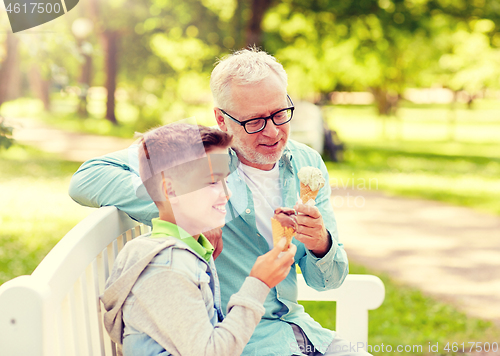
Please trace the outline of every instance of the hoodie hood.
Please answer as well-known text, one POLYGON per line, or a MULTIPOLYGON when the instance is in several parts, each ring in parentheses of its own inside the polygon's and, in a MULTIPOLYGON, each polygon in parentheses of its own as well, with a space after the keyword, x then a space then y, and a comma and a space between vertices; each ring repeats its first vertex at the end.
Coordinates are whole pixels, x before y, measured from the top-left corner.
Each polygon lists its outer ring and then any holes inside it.
POLYGON ((146 237, 139 237, 127 243, 119 254, 113 266, 113 269, 106 283, 104 294, 100 296, 106 311, 104 314, 104 325, 110 336, 113 342, 122 345, 123 341, 123 330, 122 307, 129 294, 138 278, 155 256, 163 250, 176 244, 177 240, 174 238, 157 238, 153 239, 146 237))

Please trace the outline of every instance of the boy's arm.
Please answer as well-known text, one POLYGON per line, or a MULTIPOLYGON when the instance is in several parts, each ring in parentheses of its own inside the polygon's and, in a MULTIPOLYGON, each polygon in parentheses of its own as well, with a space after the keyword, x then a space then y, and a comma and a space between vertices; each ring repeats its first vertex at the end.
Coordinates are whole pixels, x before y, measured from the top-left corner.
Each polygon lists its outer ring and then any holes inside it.
POLYGON ((138 171, 137 149, 139 147, 135 144, 126 149, 86 161, 73 176, 70 183, 69 194, 73 200, 82 205, 91 207, 114 206, 130 215, 133 219, 145 224, 151 225, 151 219, 158 216, 158 211, 155 205, 147 195, 142 185, 138 171), (140 194, 142 194, 143 199, 139 198, 140 194))
POLYGON ((134 323, 169 352, 189 356, 209 355, 218 356, 228 356, 239 355, 249 340, 255 328, 264 313, 263 303, 270 289, 267 285, 256 278, 247 277, 239 292, 232 296, 228 304, 228 312, 226 318, 214 327, 208 318, 207 307, 203 300, 202 293, 196 284, 184 275, 170 270, 150 276, 134 293, 136 299, 133 313, 134 323))
POLYGON ((336 221, 334 215, 330 199, 331 193, 331 189, 329 185, 329 176, 324 162, 319 158, 318 166, 321 170, 327 184, 319 190, 316 200, 316 206, 321 214, 325 226, 327 230, 332 243, 330 249, 324 257, 320 258, 316 257, 312 252, 304 248, 304 255, 298 262, 307 284, 317 290, 326 290, 340 287, 348 273, 348 260, 342 244, 339 241, 336 221))

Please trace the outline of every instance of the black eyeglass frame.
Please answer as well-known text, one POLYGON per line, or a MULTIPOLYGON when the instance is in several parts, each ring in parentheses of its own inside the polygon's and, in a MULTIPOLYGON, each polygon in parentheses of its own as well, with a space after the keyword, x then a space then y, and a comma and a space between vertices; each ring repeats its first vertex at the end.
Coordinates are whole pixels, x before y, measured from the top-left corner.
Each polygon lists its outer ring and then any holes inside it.
POLYGON ((285 108, 279 110, 267 117, 263 117, 250 119, 245 121, 240 121, 236 119, 227 113, 223 110, 219 108, 219 109, 223 114, 231 119, 237 123, 241 126, 243 126, 247 134, 252 134, 257 133, 264 130, 267 125, 268 120, 272 120, 273 124, 276 126, 280 126, 290 122, 293 117, 293 112, 295 108, 293 102, 287 93, 287 97, 290 102, 292 106, 285 108), (259 130, 252 132, 248 132, 247 127, 246 129, 246 124, 252 121, 256 121, 257 120, 265 120, 263 126, 259 130), (291 110, 291 114, 289 119, 285 122, 277 124, 274 120, 275 115, 286 110, 291 110))

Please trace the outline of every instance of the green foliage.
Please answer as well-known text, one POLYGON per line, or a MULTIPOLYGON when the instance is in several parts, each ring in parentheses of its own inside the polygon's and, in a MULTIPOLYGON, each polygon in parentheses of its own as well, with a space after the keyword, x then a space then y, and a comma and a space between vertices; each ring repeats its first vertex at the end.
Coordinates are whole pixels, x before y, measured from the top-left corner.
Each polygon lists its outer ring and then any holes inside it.
POLYGON ((7 149, 12 145, 14 141, 12 138, 13 128, 5 124, 5 119, 0 116, 0 149, 4 148, 7 149))
POLYGON ((438 64, 438 81, 454 90, 465 90, 471 94, 475 94, 486 88, 498 88, 498 80, 500 73, 498 69, 498 65, 500 61, 500 49, 491 47, 488 32, 494 29, 487 26, 492 25, 491 20, 480 20, 468 25, 473 28, 469 30, 464 24, 451 33, 447 34, 447 39, 443 39, 440 44, 446 46, 451 49, 448 53, 444 52, 439 59, 438 64), (470 53, 474 53, 473 57, 470 53))
POLYGON ((23 60, 21 67, 32 77, 32 69, 38 68, 43 79, 47 80, 51 80, 55 87, 60 90, 69 84, 70 79, 78 77, 79 73, 79 63, 83 60, 79 52, 74 37, 70 32, 65 30, 65 23, 54 25, 53 31, 57 31, 59 35, 55 36, 51 33, 44 33, 42 32, 28 36, 20 36, 20 53, 23 60))
MULTIPOLYGON (((406 88, 439 85, 456 90, 467 90, 472 96, 487 88, 497 88, 500 75, 500 34, 498 26, 499 13, 496 1, 401 0, 320 1, 289 0, 273 3, 263 19, 264 48, 273 54, 284 64, 289 76, 289 90, 294 96, 310 98, 336 90, 371 90, 379 103, 379 112, 389 114, 406 88)), ((189 0, 180 2, 161 0, 146 1, 115 0, 97 3, 92 11, 87 8, 71 12, 63 18, 67 21, 55 21, 42 26, 48 32, 21 37, 21 67, 26 73, 34 66, 38 66, 44 78, 52 78, 53 89, 79 91, 84 52, 92 57, 93 69, 92 86, 103 86, 105 81, 104 49, 100 36, 107 31, 119 32, 118 88, 127 94, 129 104, 137 114, 134 119, 140 129, 182 118, 189 113, 189 105, 207 105, 210 101, 208 80, 215 59, 244 46, 245 27, 251 17, 251 3, 228 0, 189 0), (90 19, 94 25, 93 32, 84 39, 77 41, 71 27, 79 16, 90 19)), ((131 123, 125 112, 119 112, 117 121, 131 123)))
POLYGON ((265 32, 265 46, 282 61, 290 77, 290 91, 297 96, 310 97, 317 93, 328 93, 334 90, 372 91, 378 104, 379 113, 386 114, 393 112, 398 100, 408 87, 429 87, 437 84, 457 90, 466 90, 473 96, 486 87, 497 88, 500 68, 496 63, 500 60, 500 36, 493 20, 499 13, 489 2, 488 11, 482 2, 406 1, 398 0, 323 2, 307 2, 296 0, 279 3, 268 12, 263 22, 265 32))
POLYGON ((271 10, 265 19, 263 25, 266 30, 266 45, 283 63, 290 77, 290 92, 297 96, 311 98, 317 93, 327 94, 335 90, 372 91, 379 106, 379 114, 389 114, 397 104, 398 99, 406 87, 419 84, 421 73, 429 67, 431 62, 437 60, 437 53, 430 44, 432 40, 425 22, 404 16, 406 2, 397 4, 398 10, 393 14, 395 5, 389 1, 373 3, 366 8, 370 1, 365 1, 360 4, 346 3, 340 6, 331 3, 323 4, 324 8, 311 7, 300 2, 282 3, 271 10))

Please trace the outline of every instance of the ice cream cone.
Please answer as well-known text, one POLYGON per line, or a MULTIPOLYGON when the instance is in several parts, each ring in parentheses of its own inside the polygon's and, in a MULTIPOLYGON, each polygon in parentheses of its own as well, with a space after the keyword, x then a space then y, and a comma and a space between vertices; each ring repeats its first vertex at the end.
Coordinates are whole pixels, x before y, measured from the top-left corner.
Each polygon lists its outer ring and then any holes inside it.
POLYGON ((320 190, 314 190, 313 192, 309 186, 304 184, 301 181, 300 186, 300 197, 304 205, 305 204, 310 200, 315 200, 316 197, 319 191, 320 190))
POLYGON ((288 250, 292 240, 292 238, 295 234, 295 233, 294 229, 290 227, 286 227, 282 226, 280 222, 277 220, 273 218, 271 218, 272 226, 273 242, 275 246, 279 241, 280 241, 282 237, 286 237, 287 242, 283 250, 284 251, 288 250))

